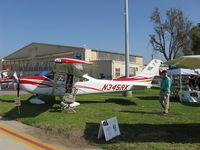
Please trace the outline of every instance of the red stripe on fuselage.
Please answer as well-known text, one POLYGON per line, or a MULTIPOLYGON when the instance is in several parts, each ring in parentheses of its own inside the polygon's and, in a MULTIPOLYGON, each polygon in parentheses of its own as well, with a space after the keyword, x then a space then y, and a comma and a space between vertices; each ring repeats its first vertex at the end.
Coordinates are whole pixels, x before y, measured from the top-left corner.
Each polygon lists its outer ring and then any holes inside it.
POLYGON ((141 80, 154 79, 151 77, 135 77, 131 78, 121 78, 113 79, 113 81, 136 81, 134 80, 138 81, 141 80))
POLYGON ((32 77, 24 77, 20 78, 20 80, 23 79, 21 80, 26 79, 38 80, 51 81, 49 79, 43 76, 34 76, 32 77))
POLYGON ((76 88, 83 88, 90 89, 103 92, 105 91, 98 89, 86 86, 79 85, 75 85, 76 88))
POLYGON ((21 84, 30 84, 38 86, 39 85, 44 85, 49 87, 53 87, 50 85, 42 82, 46 80, 41 80, 41 82, 35 81, 33 79, 27 78, 23 78, 22 80, 22 78, 19 80, 21 84))

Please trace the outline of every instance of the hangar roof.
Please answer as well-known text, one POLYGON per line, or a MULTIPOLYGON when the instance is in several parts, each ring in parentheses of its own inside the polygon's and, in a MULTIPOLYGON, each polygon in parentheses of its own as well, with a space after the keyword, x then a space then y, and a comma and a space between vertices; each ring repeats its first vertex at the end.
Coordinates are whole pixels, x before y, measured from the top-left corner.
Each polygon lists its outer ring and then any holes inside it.
MULTIPOLYGON (((81 47, 66 46, 62 45, 53 44, 39 43, 33 42, 26 46, 3 58, 3 59, 7 60, 18 59, 22 59, 38 57, 46 56, 50 55, 54 55, 60 53, 72 52, 77 51, 85 51, 85 48, 81 47)), ((92 50, 92 51, 108 53, 112 54, 125 55, 122 53, 112 52, 101 50, 90 49, 92 50)), ((129 55, 132 56, 141 57, 143 56, 129 55)))

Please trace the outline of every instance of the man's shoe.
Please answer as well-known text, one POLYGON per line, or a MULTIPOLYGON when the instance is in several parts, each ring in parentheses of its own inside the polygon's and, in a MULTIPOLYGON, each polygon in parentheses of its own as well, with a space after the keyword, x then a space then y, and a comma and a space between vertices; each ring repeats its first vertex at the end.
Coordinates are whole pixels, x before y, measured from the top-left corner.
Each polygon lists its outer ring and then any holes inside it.
POLYGON ((163 115, 168 115, 168 113, 164 112, 163 111, 163 115))

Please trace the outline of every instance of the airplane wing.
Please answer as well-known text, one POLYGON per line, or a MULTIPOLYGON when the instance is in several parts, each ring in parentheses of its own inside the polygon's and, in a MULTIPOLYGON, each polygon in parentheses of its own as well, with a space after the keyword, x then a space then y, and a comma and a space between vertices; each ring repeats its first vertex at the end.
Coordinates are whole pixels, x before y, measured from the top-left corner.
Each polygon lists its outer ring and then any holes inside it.
POLYGON ((0 83, 8 83, 12 82, 12 80, 0 80, 0 83))
POLYGON ((53 61, 55 61, 56 67, 56 72, 60 72, 64 73, 64 72, 75 76, 78 77, 79 77, 85 74, 90 72, 91 68, 89 62, 82 60, 70 58, 57 58, 53 61))
POLYGON ((56 58, 55 61, 55 63, 78 63, 83 64, 87 64, 89 63, 83 60, 76 59, 70 58, 56 58))

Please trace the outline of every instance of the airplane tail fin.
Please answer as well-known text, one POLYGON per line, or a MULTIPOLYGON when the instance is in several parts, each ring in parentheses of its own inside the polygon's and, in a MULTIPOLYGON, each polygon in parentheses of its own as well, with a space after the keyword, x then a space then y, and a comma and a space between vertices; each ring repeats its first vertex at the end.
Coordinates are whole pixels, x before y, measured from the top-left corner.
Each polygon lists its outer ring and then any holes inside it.
POLYGON ((152 82, 154 76, 158 73, 159 69, 160 66, 162 61, 157 59, 153 59, 143 70, 142 72, 137 75, 133 77, 127 78, 122 78, 112 79, 115 81, 134 81, 141 82, 145 83, 144 82, 148 84, 152 82))
POLYGON ((150 60, 152 61, 144 68, 142 72, 137 75, 138 76, 149 77, 153 77, 158 73, 160 65, 161 65, 162 61, 157 59, 152 59, 154 60, 150 60))
POLYGON ((156 76, 157 72, 158 73, 160 65, 161 65, 162 61, 157 59, 153 59, 143 70, 143 71, 133 78, 144 78, 149 79, 148 82, 151 82, 152 81, 154 76, 156 76))

